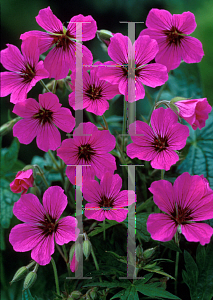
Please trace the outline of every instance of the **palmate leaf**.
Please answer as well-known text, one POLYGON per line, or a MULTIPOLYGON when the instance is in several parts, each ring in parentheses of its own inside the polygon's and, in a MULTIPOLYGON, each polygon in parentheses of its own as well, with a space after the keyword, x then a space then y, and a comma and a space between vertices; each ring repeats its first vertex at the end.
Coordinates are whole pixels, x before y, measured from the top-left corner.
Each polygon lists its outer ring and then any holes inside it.
POLYGON ((184 281, 188 286, 190 290, 191 300, 208 300, 212 299, 213 295, 213 245, 209 244, 206 248, 200 245, 198 246, 196 256, 196 264, 191 256, 186 250, 184 253, 186 271, 183 270, 182 276, 184 281))
POLYGON ((147 296, 158 299, 180 299, 180 298, 174 295, 173 295, 159 286, 161 284, 157 282, 155 283, 144 284, 139 281, 135 283, 136 290, 141 293, 147 296))
POLYGON ((1 162, 0 175, 1 177, 11 170, 17 159, 20 145, 17 138, 14 138, 9 148, 5 148, 1 149, 1 162))
POLYGON ((188 153, 186 157, 182 163, 178 166, 177 170, 179 173, 188 172, 192 175, 199 175, 203 174, 205 178, 207 178, 210 184, 211 188, 213 188, 213 111, 209 114, 209 118, 206 122, 206 126, 200 130, 198 128, 195 132, 189 125, 190 132, 190 136, 187 141, 187 145, 189 145, 188 153))

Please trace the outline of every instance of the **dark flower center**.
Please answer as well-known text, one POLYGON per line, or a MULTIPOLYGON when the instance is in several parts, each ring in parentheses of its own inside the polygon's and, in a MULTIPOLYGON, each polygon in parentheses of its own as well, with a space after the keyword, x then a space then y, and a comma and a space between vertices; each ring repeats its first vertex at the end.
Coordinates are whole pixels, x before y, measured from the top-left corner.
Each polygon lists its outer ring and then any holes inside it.
POLYGON ((137 69, 137 67, 135 63, 135 68, 132 68, 128 69, 128 65, 124 65, 122 68, 124 76, 130 78, 134 78, 138 76, 139 76, 140 69, 137 69))
POLYGON ((35 119, 39 119, 39 123, 42 125, 44 125, 46 123, 51 123, 52 121, 52 116, 53 112, 49 110, 44 109, 40 109, 38 113, 33 116, 35 119))
POLYGON ((28 63, 25 67, 25 70, 22 70, 22 72, 21 77, 25 80, 22 80, 26 83, 28 83, 32 81, 32 80, 35 76, 35 71, 34 67, 31 67, 28 63))
POLYGON ((46 238, 49 235, 53 235, 51 234, 57 231, 58 224, 55 224, 56 222, 57 221, 50 216, 47 217, 45 214, 44 221, 40 222, 42 224, 38 226, 43 232, 43 236, 44 234, 46 238))
POLYGON ((78 147, 78 157, 79 159, 83 159, 86 161, 84 162, 88 162, 92 159, 91 158, 95 153, 95 152, 91 147, 89 144, 85 144, 78 147))
POLYGON ((172 26, 173 27, 169 30, 165 30, 164 33, 166 34, 167 38, 166 40, 169 45, 174 44, 177 46, 178 45, 180 45, 180 42, 183 37, 182 32, 179 31, 176 27, 172 26))
POLYGON ((99 206, 102 208, 111 208, 113 207, 114 199, 111 197, 109 197, 109 198, 104 195, 102 196, 101 197, 101 201, 99 202, 99 206))
POLYGON ((155 146, 156 151, 160 152, 166 149, 169 145, 168 146, 168 141, 167 137, 163 137, 157 136, 159 137, 155 137, 153 144, 154 148, 155 146))
POLYGON ((93 100, 100 99, 102 96, 102 88, 100 87, 95 87, 95 84, 91 85, 90 86, 86 91, 86 94, 89 98, 93 100))
POLYGON ((179 206, 176 206, 174 209, 174 210, 171 214, 177 225, 181 224, 185 224, 189 221, 192 220, 191 213, 192 215, 192 213, 191 209, 187 207, 183 208, 179 206))
POLYGON ((74 37, 69 34, 69 32, 68 30, 65 34, 63 31, 59 31, 61 32, 57 32, 57 35, 51 35, 49 36, 53 37, 52 45, 55 45, 56 48, 63 48, 64 51, 68 49, 70 44, 72 44, 75 42, 70 39, 71 38, 75 39, 74 38, 74 37))

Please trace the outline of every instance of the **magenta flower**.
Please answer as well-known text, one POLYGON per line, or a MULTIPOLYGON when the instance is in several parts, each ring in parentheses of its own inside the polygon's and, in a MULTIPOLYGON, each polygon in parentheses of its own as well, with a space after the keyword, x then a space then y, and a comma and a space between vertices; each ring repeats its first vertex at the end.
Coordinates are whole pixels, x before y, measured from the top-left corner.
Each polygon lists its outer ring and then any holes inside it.
POLYGON ((7 48, 1 51, 1 62, 5 69, 7 69, 12 72, 0 72, 1 88, 1 97, 5 97, 11 93, 10 102, 15 103, 22 102, 27 98, 27 94, 37 82, 44 78, 48 78, 49 74, 45 69, 42 61, 39 62, 39 56, 38 39, 34 37, 35 38, 30 38, 23 42, 21 46, 22 54, 19 49, 15 46, 7 43, 7 48))
POLYGON ((9 240, 16 252, 24 252, 32 250, 31 254, 31 258, 41 265, 45 265, 49 263, 51 259, 51 256, 54 252, 54 242, 59 245, 62 245, 71 241, 75 241, 77 238, 80 231, 77 227, 77 221, 74 217, 70 216, 65 217, 59 220, 60 217, 67 205, 67 198, 62 188, 58 186, 48 187, 43 196, 43 207, 39 200, 35 195, 31 194, 22 195, 20 199, 14 204, 13 212, 16 217, 26 223, 17 225, 11 229, 9 240), (74 235, 76 231, 77 235, 74 235))
POLYGON ((71 87, 73 92, 69 96, 69 103, 72 108, 76 110, 84 108, 88 111, 93 113, 97 115, 103 115, 105 111, 109 109, 109 104, 107 100, 112 99, 115 95, 119 94, 118 85, 113 85, 109 83, 104 80, 100 80, 98 74, 97 76, 98 69, 97 65, 101 65, 101 62, 96 62, 93 66, 90 71, 90 76, 86 70, 83 70, 83 103, 77 100, 82 98, 82 88, 77 87, 77 91, 75 90, 76 80, 76 74, 74 71, 71 76, 72 82, 71 87))
POLYGON ((89 202, 85 206, 85 216, 89 219, 94 219, 99 221, 103 221, 105 219, 114 220, 118 222, 121 222, 125 220, 127 216, 128 210, 125 206, 128 206, 137 201, 136 200, 135 192, 127 190, 120 191, 122 185, 122 181, 121 177, 117 174, 114 175, 108 172, 107 172, 102 176, 100 184, 95 180, 84 181, 83 186, 83 197, 89 202))
POLYGON ((125 100, 128 101, 128 77, 131 82, 133 88, 135 88, 135 101, 141 99, 145 98, 145 90, 143 84, 152 87, 161 86, 168 80, 168 76, 166 67, 160 64, 154 63, 147 64, 153 59, 154 59, 158 51, 158 46, 156 41, 152 39, 148 36, 139 37, 135 42, 134 47, 132 45, 129 38, 119 33, 117 33, 110 39, 110 43, 108 49, 108 53, 113 61, 104 62, 104 67, 99 68, 98 76, 102 79, 106 80, 113 84, 118 84, 119 90, 121 94, 125 95, 125 100), (135 75, 128 73, 128 43, 132 64, 135 60, 135 75), (135 46, 135 52, 133 50, 135 46))
POLYGON ((188 11, 181 14, 175 14, 172 16, 170 12, 162 9, 151 9, 147 17, 146 21, 146 25, 148 28, 143 30, 140 34, 140 36, 147 35, 156 40, 159 47, 159 51, 155 57, 156 62, 160 63, 166 66, 168 71, 177 68, 180 64, 182 59, 187 63, 196 63, 200 62, 204 54, 202 47, 202 43, 197 39, 193 37, 187 36, 195 30, 196 26, 195 18, 194 14, 188 11))
POLYGON ((213 218, 213 193, 208 194, 206 191, 206 184, 202 177, 197 175, 191 176, 189 173, 185 172, 176 179, 173 186, 171 183, 165 180, 156 181, 152 183, 149 189, 153 195, 153 199, 155 203, 165 214, 161 213, 156 213, 149 215, 147 222, 147 230, 151 235, 152 239, 164 242, 171 240, 175 234, 177 230, 183 234, 188 241, 193 242, 200 242, 201 246, 210 242, 210 239, 213 233, 213 229, 210 225, 203 223, 195 223, 198 221, 208 220, 213 218))
POLYGON ((112 151, 115 147, 116 141, 115 137, 107 130, 99 130, 93 123, 88 122, 86 123, 81 123, 76 130, 75 128, 73 139, 70 138, 63 141, 61 147, 57 151, 57 155, 68 165, 66 170, 66 174, 73 185, 76 185, 75 178, 79 174, 76 174, 76 169, 75 165, 84 165, 82 168, 83 172, 83 180, 94 179, 95 174, 99 179, 102 177, 103 173, 108 171, 112 173, 116 170, 116 164, 115 157, 108 152, 112 151), (85 165, 90 165, 91 166, 86 167, 85 165), (84 136, 81 136, 83 132, 84 136))
POLYGON ((14 125, 13 130, 13 135, 18 138, 19 142, 25 144, 31 143, 34 138, 37 137, 36 140, 38 148, 46 152, 50 149, 55 151, 61 144, 61 137, 59 132, 56 126, 60 129, 66 132, 71 132, 75 125, 75 120, 68 108, 61 108, 61 105, 57 96, 51 93, 39 94, 39 104, 35 99, 30 98, 23 102, 18 103, 14 106, 13 113, 14 113, 24 118, 19 121, 14 125))
POLYGON ((19 171, 16 176, 14 180, 10 183, 10 188, 13 193, 18 193, 23 192, 22 195, 24 195, 27 191, 29 187, 32 187, 34 182, 33 171, 32 169, 28 169, 30 170, 23 171, 19 171))
POLYGON ((79 262, 76 257, 76 252, 75 250, 71 261, 70 262, 70 270, 73 272, 77 271, 78 269, 79 262))
MULTIPOLYGON (((44 61, 45 68, 49 71, 49 78, 61 79, 66 77, 69 71, 69 69, 73 70, 76 66, 76 23, 78 22, 82 23, 82 41, 86 41, 90 40, 94 38, 97 30, 97 26, 95 21, 90 15, 85 17, 80 14, 71 18, 67 28, 65 28, 60 20, 53 14, 51 9, 49 7, 40 10, 38 15, 36 18, 37 23, 44 29, 48 32, 41 32, 36 30, 27 32, 21 35, 20 38, 24 40, 30 36, 37 37, 40 39, 39 42, 40 54, 45 52, 54 46, 52 50, 48 53, 44 61)), ((92 65, 93 57, 91 52, 86 46, 82 45, 82 51, 83 55, 82 59, 82 63, 88 65, 92 65)))
POLYGON ((185 120, 191 125, 194 130, 198 128, 200 129, 204 127, 205 127, 205 122, 208 118, 208 114, 211 112, 212 108, 209 104, 207 100, 207 98, 203 98, 199 99, 195 99, 183 100, 173 103, 177 106, 179 110, 179 116, 185 120))
POLYGON ((127 155, 132 159, 136 157, 142 160, 151 161, 151 166, 156 169, 162 169, 169 170, 172 165, 176 163, 180 159, 176 151, 182 149, 186 144, 187 137, 189 136, 189 128, 186 126, 178 123, 178 116, 170 109, 165 109, 161 107, 153 111, 151 118, 151 123, 152 129, 148 124, 141 121, 137 121, 131 124, 129 132, 131 136, 133 143, 127 146, 127 155), (136 136, 134 132, 141 135, 142 136, 136 136))

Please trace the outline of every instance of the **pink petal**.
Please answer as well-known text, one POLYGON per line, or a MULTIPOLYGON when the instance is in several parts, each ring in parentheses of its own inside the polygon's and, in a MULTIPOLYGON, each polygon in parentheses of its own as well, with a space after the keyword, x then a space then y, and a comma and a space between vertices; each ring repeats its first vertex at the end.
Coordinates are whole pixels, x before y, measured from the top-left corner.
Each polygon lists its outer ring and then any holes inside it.
POLYGON ((154 240, 156 240, 164 242, 169 241, 172 239, 176 232, 177 228, 174 221, 168 216, 161 213, 156 213, 149 215, 149 216, 147 220, 147 231, 151 234, 151 238, 154 240))
POLYGON ((194 130, 198 127, 199 129, 203 129, 201 128, 205 127, 205 122, 208 118, 208 114, 211 112, 212 108, 208 103, 207 99, 205 98, 201 99, 199 99, 199 100, 196 107, 196 119, 194 123, 193 125, 192 123, 192 127, 194 130))
POLYGON ((184 36, 184 37, 181 41, 180 46, 181 50, 181 54, 183 59, 186 63, 196 63, 200 62, 203 56, 204 56, 204 52, 202 47, 202 43, 197 39, 193 37, 184 36))
POLYGON ((202 198, 201 198, 199 202, 195 203, 194 209, 191 213, 192 220, 195 221, 201 221, 211 219, 213 219, 213 197, 212 193, 208 195, 202 198))
POLYGON ((12 93, 10 98, 10 102, 15 104, 16 103, 24 101, 27 99, 27 93, 31 90, 32 86, 32 82, 23 82, 23 81, 22 77, 19 84, 16 89, 14 89, 12 93))
POLYGON ((24 40, 29 38, 30 37, 35 37, 39 38, 38 43, 39 49, 41 54, 45 52, 50 49, 54 42, 54 35, 50 36, 52 35, 48 33, 35 30, 27 32, 26 32, 23 34, 21 34, 20 39, 24 40))
POLYGON ((85 16, 84 16, 81 14, 80 14, 71 18, 71 19, 68 25, 67 29, 70 33, 76 37, 76 26, 75 22, 81 22, 82 24, 82 41, 87 41, 92 39, 95 37, 97 29, 97 25, 95 20, 93 19, 91 15, 85 16))
POLYGON ((44 68, 44 64, 43 61, 39 61, 35 68, 35 76, 32 80, 31 85, 33 86, 39 81, 44 78, 48 78, 49 76, 49 72, 44 68))
POLYGON ((166 135, 168 139, 169 149, 172 150, 181 150, 186 144, 187 138, 189 135, 189 128, 185 125, 183 125, 178 123, 171 126, 170 131, 168 128, 168 131, 166 135))
POLYGON ((98 68, 98 75, 100 79, 106 80, 112 84, 118 84, 121 79, 124 75, 123 69, 118 65, 117 66, 114 62, 108 61, 109 62, 105 62, 103 68, 102 66, 98 68))
POLYGON ((100 186, 102 191, 103 192, 101 193, 107 197, 117 198, 116 197, 119 193, 122 186, 122 181, 121 177, 117 174, 113 175, 111 173, 107 172, 103 175, 103 176, 101 180, 100 186))
POLYGON ((74 139, 65 139, 67 140, 63 140, 62 143, 61 147, 58 149, 57 150, 57 156, 59 156, 67 165, 69 164, 76 165, 78 160, 78 146, 74 141, 74 139))
POLYGON ((83 196, 86 201, 98 204, 101 199, 100 198, 101 194, 102 195, 101 191, 102 192, 101 188, 99 184, 96 180, 85 180, 83 183, 83 189, 82 187, 83 196))
POLYGON ((31 253, 31 255, 32 259, 36 261, 38 264, 43 265, 49 264, 51 260, 51 256, 54 252, 54 235, 52 234, 53 235, 44 236, 44 235, 40 237, 40 239, 36 247, 34 247, 31 253))
POLYGON ((171 13, 163 9, 158 9, 152 8, 154 9, 151 9, 147 17, 146 22, 146 26, 150 29, 158 31, 166 30, 170 30, 172 23, 172 17, 171 13))
POLYGON ((134 191, 130 190, 124 190, 120 192, 119 192, 117 196, 116 195, 115 200, 113 206, 115 208, 127 206, 131 205, 131 204, 136 202, 136 196, 134 191))
POLYGON ((22 56, 20 51, 16 46, 9 44, 7 44, 7 48, 1 51, 1 62, 5 69, 16 72, 21 72, 21 70, 25 69, 25 65, 23 56, 22 56))
POLYGON ((24 222, 35 223, 37 223, 44 220, 45 213, 44 209, 39 200, 35 195, 31 194, 25 194, 27 195, 22 195, 20 199, 14 204, 13 211, 14 215, 20 220, 24 222))
POLYGON ((180 117, 186 119, 184 118, 189 118, 193 120, 192 122, 194 122, 195 118, 194 113, 195 115, 195 109, 197 104, 197 100, 199 99, 191 99, 187 100, 184 100, 173 103, 179 108, 179 113, 180 117))
MULTIPOLYGON (((157 63, 159 63, 166 66, 168 72, 176 68, 180 65, 181 61, 182 51, 180 47, 173 44, 169 45, 167 41, 165 36, 164 38, 162 38, 160 43, 158 43, 159 47, 159 51, 157 54, 155 59, 157 63)), ((185 39, 185 36, 181 41, 185 39)))
POLYGON ((213 233, 213 228, 207 224, 203 223, 191 223, 189 224, 181 225, 181 231, 182 233, 189 242, 200 242, 201 245, 204 245, 210 243, 210 240, 213 233))
POLYGON ((75 119, 72 115, 70 110, 67 108, 60 108, 58 111, 53 114, 53 121, 56 126, 60 129, 66 132, 70 132, 74 129, 75 125, 75 119))
POLYGON ((169 149, 169 148, 157 153, 156 154, 155 158, 151 161, 151 164, 152 168, 157 169, 163 169, 166 171, 168 171, 171 167, 173 165, 179 160, 179 156, 178 155, 175 151, 169 149))
MULTIPOLYGON (((128 156, 132 159, 137 157, 138 159, 143 160, 149 161, 154 159, 156 155, 156 151, 154 147, 148 144, 146 145, 138 145, 133 143, 128 145, 127 144, 126 152, 128 156)), ((146 143, 145 141, 144 144, 146 143)))
POLYGON ((158 180, 160 181, 156 181, 152 182, 151 186, 150 186, 149 190, 153 195, 153 200, 158 207, 163 211, 170 215, 174 210, 175 209, 176 197, 173 187, 171 183, 165 180, 158 180))
POLYGON ((85 213, 84 211, 85 217, 87 217, 89 219, 93 219, 98 221, 102 221, 106 218, 105 215, 105 211, 101 208, 95 203, 87 203, 85 206, 85 213))
POLYGON ((43 109, 49 110, 53 112, 59 112, 57 111, 61 108, 62 104, 59 103, 59 101, 58 97, 54 94, 50 92, 43 94, 39 94, 39 102, 43 109))
POLYGON ((39 57, 40 51, 38 47, 38 38, 34 37, 30 37, 22 41, 21 49, 24 57, 25 61, 26 62, 32 67, 36 66, 39 60, 39 57))
POLYGON ((146 36, 139 36, 135 43, 136 54, 135 57, 135 61, 138 67, 148 63, 155 58, 156 55, 159 49, 158 45, 156 41, 157 40, 151 39, 148 35, 146 36))
POLYGON ((77 261, 75 252, 74 252, 72 260, 70 264, 70 268, 72 272, 75 272, 78 268, 78 266, 79 262, 77 261))
POLYGON ((36 18, 37 23, 44 29, 49 32, 56 33, 64 32, 63 31, 63 25, 61 21, 55 16, 49 6, 48 7, 40 10, 38 15, 36 18))
POLYGON ((55 235, 55 242, 60 245, 66 244, 67 243, 71 241, 76 241, 80 232, 80 231, 77 227, 77 231, 76 233, 77 221, 74 217, 70 216, 67 216, 60 220, 59 221, 57 224, 57 229, 55 235), (77 236, 76 234, 77 232, 77 236))
POLYGON ((109 210, 107 210, 105 211, 105 215, 107 219, 112 220, 114 220, 118 222, 122 222, 126 219, 128 211, 128 209, 125 209, 113 208, 109 210))
POLYGON ((40 108, 39 103, 35 100, 33 98, 29 98, 25 100, 25 101, 17 103, 15 105, 12 112, 23 118, 30 118, 34 116, 35 114, 39 112, 40 108))
POLYGON ((195 18, 194 14, 188 11, 189 12, 184 12, 181 14, 174 14, 172 18, 172 22, 173 26, 177 28, 181 33, 186 34, 191 34, 195 29, 197 25, 196 26, 195 18))
MULTIPOLYGON (((141 121, 136 121, 129 125, 129 132, 128 132, 131 136, 132 141, 137 144, 140 145, 145 141, 149 142, 150 145, 153 142, 154 136, 152 128, 146 123, 141 121)), ((145 146, 149 146, 147 142, 145 146)))
POLYGON ((100 179, 103 175, 103 172, 109 172, 113 174, 116 169, 117 169, 115 157, 112 155, 108 153, 104 154, 100 154, 94 157, 91 164, 95 171, 95 175, 100 179))
POLYGON ((107 130, 101 130, 103 131, 98 131, 93 133, 89 140, 89 141, 91 144, 91 145, 95 150, 97 154, 105 153, 111 151, 115 148, 116 142, 116 138, 107 130))
POLYGON ((166 66, 156 63, 152 63, 154 64, 149 64, 143 67, 140 72, 139 74, 139 78, 140 78, 143 84, 154 88, 154 87, 163 85, 168 79, 168 75, 166 66))
POLYGON ((57 220, 58 220, 65 209, 67 205, 67 197, 64 193, 64 191, 61 187, 57 186, 51 186, 53 187, 49 187, 45 192, 43 196, 43 205, 45 210, 48 215, 52 217, 52 219, 57 220))
POLYGON ((43 125, 41 125, 40 124, 39 129, 38 131, 36 140, 38 148, 46 152, 49 150, 56 150, 61 144, 61 137, 60 133, 56 127, 51 123, 47 123, 43 125))
POLYGON ((166 136, 168 131, 169 133, 172 125, 177 123, 178 121, 178 116, 169 108, 170 109, 165 109, 161 107, 152 112, 151 119, 151 125, 156 135, 162 136, 166 136))
POLYGON ((122 33, 117 33, 110 39, 110 43, 108 49, 108 53, 112 60, 113 60, 117 63, 122 65, 124 64, 128 64, 128 50, 130 50, 131 52, 132 45, 130 41, 129 42, 130 49, 128 49, 128 42, 129 38, 128 37, 121 34, 122 33))
POLYGON ((19 224, 12 228, 12 229, 9 236, 9 240, 12 245, 14 250, 18 252, 23 252, 31 250, 38 244, 42 236, 42 230, 37 226, 29 224, 19 224))
POLYGON ((39 122, 38 120, 34 119, 23 119, 19 121, 13 126, 13 136, 18 138, 19 142, 23 144, 27 144, 31 143, 38 133, 40 129, 39 122))
MULTIPOLYGON (((20 88, 20 86, 23 80, 20 76, 19 74, 10 72, 1 72, 0 74, 1 86, 0 93, 1 97, 4 97, 8 95, 14 91, 15 90, 19 90, 20 88)), ((25 98, 26 100, 26 96, 25 94, 25 98)), ((17 100, 16 102, 18 102, 17 100)))
POLYGON ((102 99, 90 100, 84 99, 84 103, 86 111, 90 112, 96 115, 102 116, 109 108, 109 104, 107 100, 102 99))

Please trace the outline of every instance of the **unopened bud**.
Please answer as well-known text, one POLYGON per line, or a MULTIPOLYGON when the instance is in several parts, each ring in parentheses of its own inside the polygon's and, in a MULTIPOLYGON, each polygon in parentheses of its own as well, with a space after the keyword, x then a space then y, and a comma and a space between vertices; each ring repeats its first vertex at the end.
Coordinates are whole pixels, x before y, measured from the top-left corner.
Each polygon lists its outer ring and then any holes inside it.
POLYGON ((84 255, 86 258, 86 260, 89 256, 91 252, 91 242, 89 240, 85 240, 83 243, 83 251, 84 255))
POLYGON ((31 287, 32 287, 32 286, 35 282, 37 278, 37 275, 35 271, 32 271, 28 273, 24 281, 23 290, 25 290, 31 287))
POLYGON ((78 262, 80 260, 81 252, 82 252, 82 248, 80 244, 78 243, 74 243, 76 244, 73 244, 70 250, 69 257, 69 261, 72 261, 72 259, 75 251, 75 256, 78 262))
POLYGON ((169 107, 175 112, 179 113, 179 109, 175 104, 170 102, 169 107))
POLYGON ((143 256, 145 259, 149 259, 154 253, 156 249, 156 246, 155 248, 151 248, 146 250, 143 252, 143 256))
POLYGON ((90 293, 90 296, 92 300, 95 300, 97 295, 96 291, 92 290, 90 293))
POLYGON ((136 248, 136 256, 139 258, 141 258, 143 253, 143 249, 141 245, 138 245, 136 248))
POLYGON ((28 270, 26 266, 21 266, 23 267, 19 268, 13 277, 12 281, 9 283, 11 284, 22 279, 28 272, 28 270))
POLYGON ((73 291, 70 296, 74 299, 81 299, 79 298, 83 295, 82 294, 81 292, 76 290, 77 291, 73 291))
POLYGON ((174 103, 180 101, 187 100, 187 98, 181 97, 175 97, 171 99, 170 103, 174 103))
POLYGON ((110 31, 106 30, 102 29, 104 30, 97 30, 97 33, 96 31, 98 39, 102 42, 108 47, 110 43, 110 38, 113 37, 113 33, 110 31))

